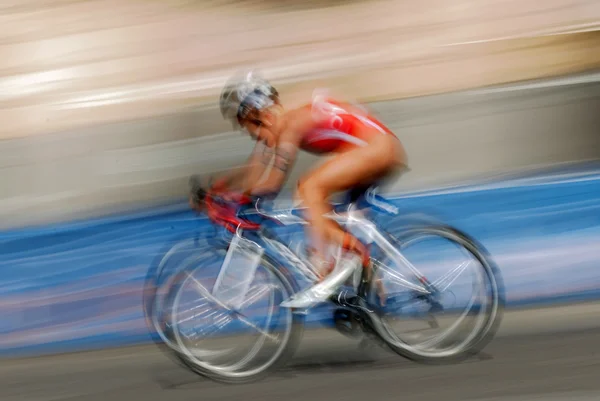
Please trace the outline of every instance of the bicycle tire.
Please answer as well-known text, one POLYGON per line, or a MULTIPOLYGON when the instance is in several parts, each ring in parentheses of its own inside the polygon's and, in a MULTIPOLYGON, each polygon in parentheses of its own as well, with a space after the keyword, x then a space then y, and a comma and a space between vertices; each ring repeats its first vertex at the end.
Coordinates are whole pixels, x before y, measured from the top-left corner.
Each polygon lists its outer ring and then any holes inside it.
POLYGON ((491 297, 493 301, 492 312, 486 315, 485 321, 481 329, 461 352, 446 356, 432 356, 412 351, 406 347, 400 345, 389 337, 387 330, 376 316, 372 322, 374 331, 387 346, 397 354, 411 361, 427 364, 440 364, 460 362, 476 355, 492 341, 501 323, 505 307, 505 299, 504 286, 500 272, 492 257, 483 245, 460 230, 447 225, 423 225, 423 226, 410 228, 398 235, 394 235, 387 232, 383 232, 390 242, 401 247, 402 243, 415 236, 426 234, 440 235, 444 237, 454 237, 460 245, 476 258, 483 269, 487 280, 491 284, 492 292, 491 297))
MULTIPOLYGON (((162 286, 161 281, 167 273, 165 273, 165 267, 168 259, 174 250, 179 246, 183 246, 187 244, 193 244, 198 245, 202 242, 203 249, 208 249, 205 238, 197 233, 191 237, 189 234, 179 236, 169 241, 153 259, 147 272, 144 281, 142 291, 142 305, 145 321, 149 334, 150 338, 160 350, 164 352, 172 359, 172 353, 168 352, 171 348, 164 342, 163 337, 168 335, 165 333, 160 333, 154 321, 156 310, 156 301, 157 293, 162 286)), ((176 272, 180 266, 177 263, 177 267, 167 270, 176 272)), ((176 273, 170 273, 172 276, 170 282, 176 275, 176 273)), ((167 281, 166 286, 170 285, 167 281)), ((176 362, 182 362, 177 359, 176 362)))
MULTIPOLYGON (((226 384, 245 384, 259 381, 283 367, 292 358, 296 351, 303 335, 304 329, 304 315, 291 312, 291 318, 290 331, 289 335, 278 356, 264 369, 252 375, 238 375, 224 374, 198 366, 183 352, 171 347, 167 347, 168 351, 173 355, 178 362, 192 372, 215 382, 226 384)), ((288 280, 287 270, 278 265, 273 259, 265 255, 261 261, 261 266, 265 267, 283 286, 290 295, 297 291, 297 283, 293 280, 288 280)), ((175 295, 176 291, 174 292, 169 291, 169 298, 175 295)), ((176 275, 179 276, 185 273, 185 269, 176 275)), ((177 278, 174 282, 178 282, 177 278)))

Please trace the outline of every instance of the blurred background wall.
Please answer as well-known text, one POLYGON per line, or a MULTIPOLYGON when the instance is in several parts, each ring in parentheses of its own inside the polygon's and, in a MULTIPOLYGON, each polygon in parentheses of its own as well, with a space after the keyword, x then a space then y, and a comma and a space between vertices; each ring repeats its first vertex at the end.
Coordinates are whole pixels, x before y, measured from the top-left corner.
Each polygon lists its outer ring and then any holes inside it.
MULTIPOLYGON (((394 186, 395 192, 441 185, 527 168, 592 159, 599 157, 600 63, 600 3, 594 0, 515 0, 455 1, 433 0, 414 2, 382 0, 354 1, 147 1, 123 0, 57 1, 0 2, 0 184, 0 224, 5 228, 77 218, 172 201, 185 196, 188 175, 222 170, 243 163, 252 143, 221 120, 216 102, 221 86, 231 73, 242 67, 257 67, 281 89, 285 103, 292 107, 308 100, 313 87, 324 87, 351 99, 367 103, 400 137, 408 148, 412 171, 394 186)), ((293 178, 314 163, 314 158, 303 156, 293 178)))
MULTIPOLYGON (((288 108, 307 102, 315 86, 329 88, 333 93, 367 104, 406 144, 412 169, 388 190, 397 193, 492 179, 495 184, 404 197, 397 202, 404 212, 428 212, 482 240, 500 265, 511 305, 597 297, 600 226, 600 167, 595 163, 564 171, 564 165, 600 158, 600 3, 596 0, 330 0, 191 1, 179 0, 0 0, 0 267, 3 273, 0 280, 0 353, 24 347, 53 349, 121 344, 148 340, 141 307, 141 289, 149 267, 173 242, 186 238, 207 225, 178 201, 185 198, 189 174, 219 172, 244 162, 252 142, 231 128, 218 114, 217 99, 223 83, 239 68, 257 67, 279 87, 288 108), (70 225, 44 226, 48 223, 104 215, 127 210, 146 210, 140 215, 70 225), (509 174, 540 168, 544 174, 522 180, 498 180, 509 174), (43 226, 16 232, 6 230, 29 225, 43 226), (558 168, 562 174, 547 175, 547 167, 558 168), (175 207, 147 209, 152 204, 169 204, 175 207)), ((287 186, 314 164, 315 158, 303 154, 287 186)), ((330 319, 331 313, 316 313, 312 319, 330 319)))

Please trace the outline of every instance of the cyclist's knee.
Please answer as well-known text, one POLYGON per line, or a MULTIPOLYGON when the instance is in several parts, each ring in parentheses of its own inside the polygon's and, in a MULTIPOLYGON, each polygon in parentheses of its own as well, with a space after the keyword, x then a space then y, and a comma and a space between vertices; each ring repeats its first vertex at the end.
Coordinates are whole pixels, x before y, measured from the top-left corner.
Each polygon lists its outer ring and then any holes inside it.
POLYGON ((305 202, 311 203, 317 202, 321 202, 325 201, 326 197, 326 193, 318 183, 316 179, 310 177, 299 182, 297 192, 300 198, 305 202))

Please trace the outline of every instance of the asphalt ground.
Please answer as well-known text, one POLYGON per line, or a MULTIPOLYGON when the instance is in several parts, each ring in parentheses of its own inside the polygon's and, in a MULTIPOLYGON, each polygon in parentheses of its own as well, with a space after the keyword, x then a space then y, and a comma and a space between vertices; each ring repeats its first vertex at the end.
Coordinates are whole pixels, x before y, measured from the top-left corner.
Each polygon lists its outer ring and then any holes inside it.
POLYGON ((265 401, 306 400, 430 400, 531 401, 535 400, 564 401, 600 400, 600 318, 600 303, 589 303, 576 305, 511 311, 507 312, 497 336, 479 356, 458 364, 438 366, 416 364, 381 349, 360 351, 356 342, 328 329, 317 329, 306 332, 299 350, 287 366, 261 381, 242 385, 226 385, 213 382, 188 372, 174 363, 153 345, 9 360, 4 360, 0 367, 0 397, 1 401, 132 400, 258 400, 265 401))

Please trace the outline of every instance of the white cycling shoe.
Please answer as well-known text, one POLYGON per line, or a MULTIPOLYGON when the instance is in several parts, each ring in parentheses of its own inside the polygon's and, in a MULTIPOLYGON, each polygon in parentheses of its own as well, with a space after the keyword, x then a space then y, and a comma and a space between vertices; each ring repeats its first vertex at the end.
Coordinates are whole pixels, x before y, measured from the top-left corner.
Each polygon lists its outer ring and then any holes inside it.
POLYGON ((291 308, 297 308, 304 309, 312 307, 318 303, 326 301, 330 295, 354 273, 362 267, 362 262, 360 257, 353 253, 348 253, 338 261, 333 271, 322 281, 315 285, 310 287, 303 291, 299 292, 280 304, 282 307, 291 308))

